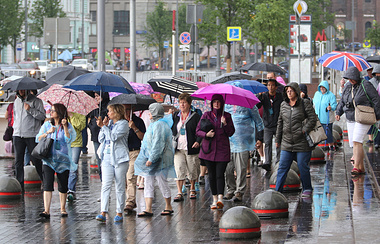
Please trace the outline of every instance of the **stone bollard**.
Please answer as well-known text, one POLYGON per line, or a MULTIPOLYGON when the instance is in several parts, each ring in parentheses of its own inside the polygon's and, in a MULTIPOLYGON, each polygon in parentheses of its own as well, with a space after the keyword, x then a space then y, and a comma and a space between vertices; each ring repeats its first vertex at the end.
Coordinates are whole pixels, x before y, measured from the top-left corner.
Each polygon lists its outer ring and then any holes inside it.
POLYGON ((8 176, 4 175, 0 177, 0 200, 7 200, 18 199, 20 198, 22 193, 22 189, 20 184, 15 178, 8 176))
POLYGON ((286 198, 282 193, 270 189, 267 190, 257 195, 252 203, 252 210, 261 218, 287 218, 289 213, 288 208, 289 207, 288 202, 286 198))
POLYGON ((312 152, 311 158, 310 162, 316 163, 317 162, 325 162, 325 155, 323 151, 320 147, 316 147, 312 152))
POLYGON ((35 166, 29 165, 24 167, 24 185, 25 189, 41 188, 42 181, 41 180, 35 168, 35 166))
POLYGON ((245 239, 256 238, 261 236, 261 223, 259 218, 256 213, 253 212, 250 208, 243 206, 237 206, 227 210, 223 215, 219 223, 219 234, 220 238, 233 239, 245 239))
POLYGON ((340 133, 335 130, 333 130, 333 133, 334 143, 336 146, 340 146, 342 145, 342 141, 340 135, 338 134, 340 133))
POLYGON ((334 123, 333 126, 333 130, 336 130, 339 134, 341 139, 343 139, 343 132, 342 128, 338 125, 334 123))
MULTIPOLYGON (((291 169, 295 171, 296 172, 299 177, 300 175, 300 173, 297 162, 295 161, 293 161, 291 165, 291 169)), ((273 171, 277 171, 279 166, 279 163, 276 163, 274 167, 273 171)))
MULTIPOLYGON (((288 173, 287 177, 284 184, 283 190, 288 192, 293 191, 299 191, 300 189, 301 184, 300 179, 296 172, 294 170, 290 169, 288 173)), ((269 180, 269 186, 271 189, 275 189, 276 185, 277 177, 277 171, 274 171, 269 180)))
POLYGON ((90 162, 90 172, 93 173, 98 172, 99 170, 99 168, 97 162, 95 154, 91 159, 90 162))

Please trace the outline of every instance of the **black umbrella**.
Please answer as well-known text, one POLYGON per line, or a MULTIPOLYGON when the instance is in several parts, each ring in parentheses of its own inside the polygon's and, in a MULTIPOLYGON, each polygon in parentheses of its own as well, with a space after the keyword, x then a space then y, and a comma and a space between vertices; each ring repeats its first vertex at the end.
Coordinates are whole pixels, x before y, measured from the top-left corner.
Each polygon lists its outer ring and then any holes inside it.
POLYGON ((147 81, 150 82, 165 82, 175 84, 188 88, 192 89, 197 90, 198 88, 195 82, 180 78, 181 77, 171 76, 157 76, 147 81))
POLYGON ((192 94, 197 90, 198 90, 198 86, 194 89, 182 86, 182 85, 175 84, 170 82, 158 81, 148 81, 154 91, 163 93, 174 97, 178 97, 180 94, 185 92, 191 95, 192 94))
POLYGON ((241 68, 240 69, 240 70, 245 71, 254 70, 259 71, 276 72, 274 73, 286 74, 286 71, 284 70, 280 67, 274 64, 268 63, 260 63, 256 62, 258 63, 252 63, 248 64, 241 68))
POLYGON ((13 91, 24 90, 36 90, 46 86, 47 84, 46 82, 32 78, 28 77, 24 77, 11 81, 4 85, 5 86, 1 89, 4 90, 9 90, 13 91))
POLYGON ((62 85, 62 86, 69 82, 69 80, 59 80, 61 81, 57 81, 53 83, 48 83, 48 85, 39 90, 38 94, 39 93, 40 94, 45 91, 49 89, 52 85, 57 84, 62 85))
POLYGON ((211 83, 212 84, 224 83, 228 81, 238 80, 242 80, 244 79, 248 80, 252 79, 252 76, 244 73, 238 72, 231 72, 229 73, 224 73, 224 74, 219 76, 214 79, 211 83))
POLYGON ((47 74, 46 78, 46 82, 49 84, 62 84, 57 81, 71 80, 78 76, 82 75, 83 74, 89 73, 91 72, 87 70, 82 68, 69 65, 70 66, 60 67, 53 69, 47 74))
POLYGON ((380 56, 371 56, 366 59, 368 63, 369 62, 376 63, 380 63, 380 56))
POLYGON ((143 110, 147 110, 149 107, 149 105, 156 102, 156 100, 149 96, 140 94, 121 94, 111 99, 113 100, 111 100, 108 104, 128 104, 132 105, 132 109, 135 111, 143 110))

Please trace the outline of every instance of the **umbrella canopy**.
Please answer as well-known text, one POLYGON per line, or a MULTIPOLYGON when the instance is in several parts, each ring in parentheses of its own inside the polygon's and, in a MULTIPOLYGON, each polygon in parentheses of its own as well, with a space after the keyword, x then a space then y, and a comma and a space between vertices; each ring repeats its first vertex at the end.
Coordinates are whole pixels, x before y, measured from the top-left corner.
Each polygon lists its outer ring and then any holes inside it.
POLYGON ((160 82, 166 82, 175 84, 188 88, 196 90, 198 88, 195 82, 184 79, 174 76, 156 76, 148 81, 148 83, 157 81, 160 82))
POLYGON ((232 72, 228 73, 224 73, 224 74, 217 77, 211 82, 211 84, 226 83, 224 82, 235 80, 248 79, 246 80, 252 79, 252 76, 249 75, 244 73, 238 72, 232 72))
POLYGON ((71 80, 83 74, 89 73, 91 72, 87 70, 82 68, 69 65, 69 66, 55 68, 48 72, 46 78, 46 82, 49 84, 54 84, 59 82, 57 81, 71 80))
POLYGON ((250 91, 254 94, 255 94, 268 91, 268 88, 264 85, 257 81, 253 80, 237 80, 235 81, 229 81, 225 83, 227 84, 231 84, 234 82, 240 82, 243 86, 243 88, 250 91))
POLYGON ((211 83, 201 82, 196 82, 197 87, 200 88, 201 88, 212 85, 211 83))
POLYGON ((14 91, 21 90, 36 90, 46 86, 47 84, 46 82, 32 78, 28 77, 24 77, 11 81, 4 85, 5 86, 1 89, 4 90, 10 90, 14 91))
POLYGON ((86 74, 77 77, 65 84, 64 88, 68 88, 76 90, 94 91, 101 92, 115 92, 131 94, 132 93, 136 93, 127 81, 123 77, 109 73, 103 72, 94 72, 86 74))
POLYGON ((284 86, 286 86, 286 84, 284 80, 281 76, 277 76, 276 79, 276 81, 280 84, 284 86))
POLYGON ((39 95, 38 94, 38 98, 51 104, 59 103, 65 105, 68 111, 78 113, 84 115, 86 115, 98 107, 98 102, 93 98, 87 94, 83 91, 76 91, 71 89, 63 88, 62 89, 62 85, 53 84, 49 89, 39 95))
POLYGON ((286 74, 286 71, 282 69, 282 68, 274 64, 268 63, 262 63, 256 62, 258 63, 252 63, 248 64, 241 68, 239 69, 245 71, 251 70, 262 71, 273 72, 282 74, 286 74))
POLYGON ((145 84, 139 83, 131 82, 129 83, 135 91, 136 93, 145 95, 149 95, 155 93, 156 93, 149 84, 145 84))
POLYGON ((256 104, 260 102, 258 98, 251 92, 247 90, 227 84, 217 84, 205 87, 200 89, 190 96, 211 100, 214 94, 221 94, 224 99, 226 104, 235 105, 249 108, 253 108, 256 104))
POLYGON ((156 100, 147 95, 137 94, 120 94, 112 99, 108 104, 128 104, 132 105, 132 109, 135 111, 143 110, 147 110, 149 107, 149 105, 156 102, 156 100))
POLYGON ((61 53, 58 57, 59 60, 64 60, 64 61, 68 60, 72 60, 72 53, 68 50, 67 49, 61 53))
POLYGON ((376 63, 380 63, 380 56, 369 56, 371 57, 367 57, 366 60, 368 62, 376 63))
POLYGON ((372 66, 364 59, 363 55, 357 54, 334 51, 332 52, 324 55, 318 59, 318 62, 322 64, 322 66, 338 70, 343 71, 347 70, 349 67, 353 66, 357 67, 359 71, 361 71, 367 69, 372 66))
POLYGON ((148 81, 148 82, 153 89, 154 91, 163 93, 174 97, 178 97, 180 94, 185 92, 189 94, 193 94, 198 88, 197 87, 194 89, 189 88, 176 84, 168 82, 152 81, 148 81))

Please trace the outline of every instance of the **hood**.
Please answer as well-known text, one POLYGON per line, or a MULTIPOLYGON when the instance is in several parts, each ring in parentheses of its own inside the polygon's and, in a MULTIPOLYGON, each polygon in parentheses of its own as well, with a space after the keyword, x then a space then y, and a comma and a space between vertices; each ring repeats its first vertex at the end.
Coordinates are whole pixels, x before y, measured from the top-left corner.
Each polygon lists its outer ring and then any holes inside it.
POLYGON ((294 82, 289 83, 287 86, 284 87, 283 96, 285 101, 288 102, 289 102, 289 100, 286 93, 287 87, 292 87, 295 91, 297 95, 298 99, 300 97, 300 93, 301 91, 299 86, 298 83, 294 82))
POLYGON ((351 79, 356 81, 359 82, 361 81, 360 74, 359 70, 356 67, 352 66, 348 68, 345 72, 343 76, 344 79, 351 79))
POLYGON ((154 122, 164 117, 164 108, 161 104, 157 103, 153 103, 149 105, 149 112, 151 113, 152 117, 152 122, 154 122))
POLYGON ((308 90, 307 85, 303 84, 302 84, 299 85, 300 91, 302 91, 306 96, 307 98, 308 96, 308 90))
POLYGON ((318 89, 318 91, 321 92, 320 87, 322 86, 326 88, 327 90, 328 91, 325 93, 329 92, 329 86, 328 81, 324 80, 319 84, 318 89))
POLYGON ((376 73, 380 73, 380 64, 376 64, 378 65, 374 66, 372 73, 372 75, 375 75, 376 73))
POLYGON ((223 96, 220 94, 215 94, 212 96, 211 105, 211 110, 216 114, 217 114, 221 115, 224 109, 224 106, 225 102, 223 96), (221 103, 221 108, 218 110, 214 109, 212 106, 214 100, 219 100, 221 103))

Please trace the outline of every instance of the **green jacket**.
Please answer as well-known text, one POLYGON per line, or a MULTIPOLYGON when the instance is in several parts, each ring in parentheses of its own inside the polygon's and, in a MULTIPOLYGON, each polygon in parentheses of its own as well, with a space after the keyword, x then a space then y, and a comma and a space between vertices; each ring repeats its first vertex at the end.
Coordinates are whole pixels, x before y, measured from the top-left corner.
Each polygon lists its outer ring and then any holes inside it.
POLYGON ((86 116, 76 113, 72 113, 72 115, 69 119, 69 121, 75 130, 76 132, 76 139, 71 143, 71 147, 81 147, 83 146, 82 131, 86 126, 86 116))

